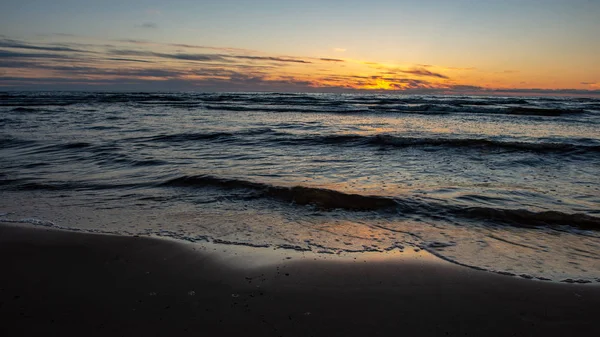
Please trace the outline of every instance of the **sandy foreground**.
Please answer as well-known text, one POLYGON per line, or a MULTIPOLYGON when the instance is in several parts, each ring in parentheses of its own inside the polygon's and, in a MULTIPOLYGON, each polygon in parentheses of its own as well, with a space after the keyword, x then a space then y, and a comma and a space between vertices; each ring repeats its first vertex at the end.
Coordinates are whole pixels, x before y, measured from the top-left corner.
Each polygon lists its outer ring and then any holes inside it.
POLYGON ((0 224, 0 336, 344 336, 449 336, 600 336, 600 285, 563 284, 504 276, 453 265, 422 252, 349 254, 341 257, 289 251, 208 244, 200 245, 185 244, 164 239, 88 234, 0 224))

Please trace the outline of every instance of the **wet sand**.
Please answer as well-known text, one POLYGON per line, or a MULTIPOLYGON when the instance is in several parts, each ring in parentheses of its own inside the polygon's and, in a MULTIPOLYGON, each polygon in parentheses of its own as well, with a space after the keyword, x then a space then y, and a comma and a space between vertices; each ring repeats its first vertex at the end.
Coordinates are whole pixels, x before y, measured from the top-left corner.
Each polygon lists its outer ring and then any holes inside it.
POLYGON ((378 336, 403 335, 440 336, 600 336, 600 285, 562 284, 509 277, 457 266, 427 258, 386 259, 351 257, 314 260, 312 255, 280 251, 266 258, 270 263, 256 264, 256 257, 245 248, 219 256, 220 245, 196 246, 161 239, 87 234, 46 229, 0 225, 0 335, 5 336, 290 336, 378 336))

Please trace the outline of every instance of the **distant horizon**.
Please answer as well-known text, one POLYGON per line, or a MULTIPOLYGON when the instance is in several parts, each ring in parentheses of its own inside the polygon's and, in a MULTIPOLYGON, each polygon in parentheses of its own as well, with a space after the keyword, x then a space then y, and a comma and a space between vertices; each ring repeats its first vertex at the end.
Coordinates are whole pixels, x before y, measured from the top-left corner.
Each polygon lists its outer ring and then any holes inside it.
POLYGON ((192 89, 182 90, 144 90, 130 89, 115 90, 110 88, 102 89, 95 89, 90 88, 82 89, 36 89, 32 88, 14 89, 4 89, 0 88, 0 93, 35 92, 57 93, 61 92, 80 93, 142 93, 153 94, 158 93, 173 94, 177 93, 216 94, 346 94, 379 95, 434 96, 470 96, 493 97, 526 97, 530 98, 541 97, 591 98, 594 99, 600 98, 600 90, 591 91, 573 90, 566 89, 551 91, 537 91, 534 89, 528 92, 520 91, 510 92, 512 91, 466 92, 416 91, 366 90, 326 91, 253 91, 249 90, 227 91, 196 90, 192 89))

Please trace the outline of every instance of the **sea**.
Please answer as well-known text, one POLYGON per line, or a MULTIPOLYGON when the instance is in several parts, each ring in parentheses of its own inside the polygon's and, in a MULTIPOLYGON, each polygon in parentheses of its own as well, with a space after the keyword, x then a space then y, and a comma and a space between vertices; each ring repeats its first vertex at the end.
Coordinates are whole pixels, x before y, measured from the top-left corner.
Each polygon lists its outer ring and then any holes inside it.
POLYGON ((600 98, 508 97, 383 94, 232 93, 196 93, 0 92, 0 222, 97 233, 167 237, 181 241, 308 251, 333 257, 354 252, 426 251, 450 263, 524 278, 579 283, 600 282, 600 98))

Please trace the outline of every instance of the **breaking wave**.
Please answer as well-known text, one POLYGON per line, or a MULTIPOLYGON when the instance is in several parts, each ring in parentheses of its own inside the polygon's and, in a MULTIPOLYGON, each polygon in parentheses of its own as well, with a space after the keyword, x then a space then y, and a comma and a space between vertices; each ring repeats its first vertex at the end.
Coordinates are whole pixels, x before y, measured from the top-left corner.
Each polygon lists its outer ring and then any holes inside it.
POLYGON ((340 209, 355 211, 373 211, 382 210, 395 211, 405 215, 451 215, 465 218, 482 219, 504 224, 521 227, 550 226, 569 226, 591 230, 600 230, 600 218, 595 217, 580 213, 570 214, 554 211, 535 212, 522 209, 505 209, 478 207, 463 207, 420 202, 415 200, 381 196, 353 194, 328 189, 300 186, 285 187, 237 179, 230 179, 204 175, 197 176, 184 176, 165 181, 159 185, 163 186, 180 187, 215 187, 225 189, 243 189, 253 191, 252 198, 270 198, 301 205, 313 205, 323 210, 340 209))

